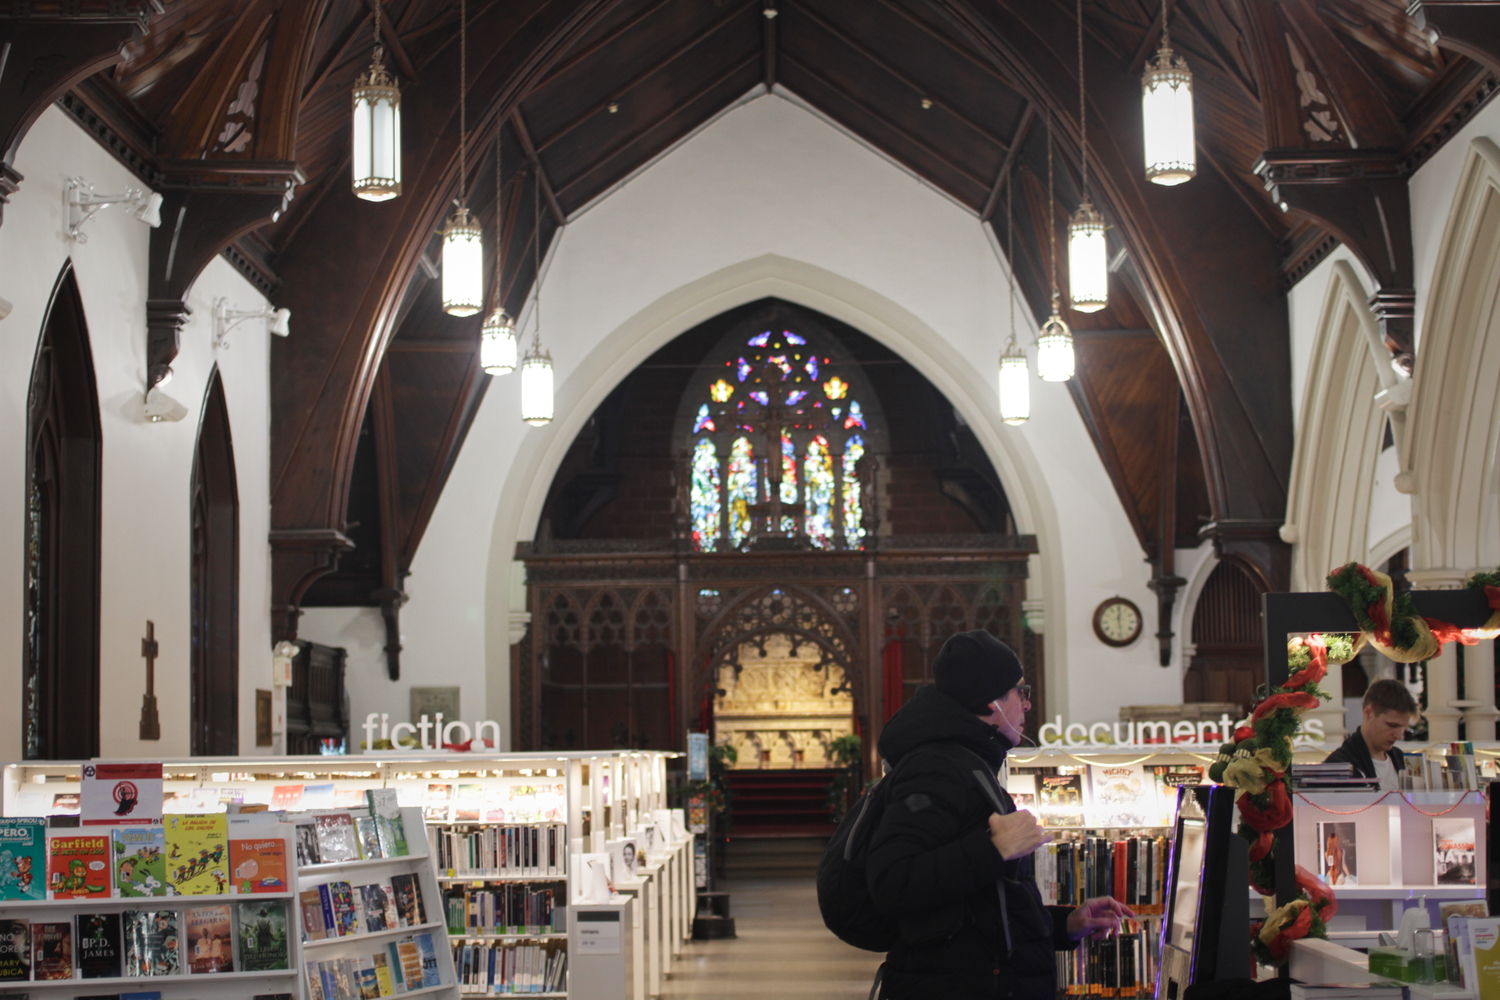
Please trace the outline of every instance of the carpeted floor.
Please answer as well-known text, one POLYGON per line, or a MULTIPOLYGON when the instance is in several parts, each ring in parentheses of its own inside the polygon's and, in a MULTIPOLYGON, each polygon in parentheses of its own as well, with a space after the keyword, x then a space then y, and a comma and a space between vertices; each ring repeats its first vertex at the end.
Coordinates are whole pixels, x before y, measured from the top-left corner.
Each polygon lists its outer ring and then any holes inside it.
POLYGON ((744 880, 718 886, 731 894, 731 912, 737 922, 737 939, 690 943, 671 968, 671 977, 663 983, 662 1000, 764 1000, 769 997, 824 998, 843 1000, 865 1000, 882 956, 843 944, 823 926, 818 910, 814 882, 810 879, 744 880))

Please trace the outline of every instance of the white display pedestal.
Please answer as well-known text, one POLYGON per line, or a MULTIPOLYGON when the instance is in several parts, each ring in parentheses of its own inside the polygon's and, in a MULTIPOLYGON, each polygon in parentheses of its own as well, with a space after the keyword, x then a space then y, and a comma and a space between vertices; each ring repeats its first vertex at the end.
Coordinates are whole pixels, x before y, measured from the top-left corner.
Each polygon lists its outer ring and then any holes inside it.
POLYGON ((569 915, 569 995, 590 1000, 642 1000, 644 984, 641 969, 636 913, 637 902, 633 897, 624 896, 612 903, 577 903, 571 907, 569 915))

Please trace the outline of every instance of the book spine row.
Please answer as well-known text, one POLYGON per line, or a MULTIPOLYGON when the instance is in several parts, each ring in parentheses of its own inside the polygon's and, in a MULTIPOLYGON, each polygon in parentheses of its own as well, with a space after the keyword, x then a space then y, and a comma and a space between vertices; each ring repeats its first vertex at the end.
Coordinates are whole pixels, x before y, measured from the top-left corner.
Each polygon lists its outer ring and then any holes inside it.
POLYGON ((1058 991, 1068 996, 1094 996, 1110 998, 1142 998, 1154 996, 1158 960, 1159 936, 1151 923, 1130 921, 1122 935, 1101 941, 1086 940, 1072 953, 1058 953, 1058 991))
POLYGON ((466 827, 428 825, 430 847, 438 869, 449 877, 541 877, 566 875, 566 825, 558 823, 543 824, 466 827))
POLYGON ((529 934, 560 933, 565 930, 565 922, 561 919, 567 907, 555 903, 554 889, 532 890, 523 885, 504 885, 496 888, 451 890, 445 896, 448 929, 450 934, 458 935, 529 934))
POLYGON ((434 942, 428 933, 387 943, 384 948, 367 955, 306 962, 308 1000, 369 1000, 427 989, 442 985, 434 950, 442 945, 434 942))
POLYGON ((1098 837, 1052 842, 1036 853, 1036 878, 1045 902, 1050 905, 1077 905, 1090 898, 1112 896, 1141 915, 1155 915, 1163 912, 1168 841, 1166 837, 1135 837, 1113 841, 1098 837))
POLYGON ((566 990, 566 951, 562 946, 545 944, 457 943, 454 947, 454 959, 462 995, 491 995, 525 993, 558 993, 566 990))

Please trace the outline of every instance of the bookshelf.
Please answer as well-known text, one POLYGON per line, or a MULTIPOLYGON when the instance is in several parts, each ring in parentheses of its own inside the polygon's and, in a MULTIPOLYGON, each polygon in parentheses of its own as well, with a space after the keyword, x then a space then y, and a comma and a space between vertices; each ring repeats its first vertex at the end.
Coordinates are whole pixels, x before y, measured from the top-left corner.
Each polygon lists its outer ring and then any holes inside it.
MULTIPOLYGON (((670 752, 484 753, 380 752, 342 757, 193 758, 163 761, 168 813, 266 809, 296 812, 361 811, 368 789, 395 789, 402 811, 417 809, 422 824, 434 832, 552 826, 561 869, 525 874, 486 869, 440 867, 441 858, 431 857, 430 920, 442 934, 450 930, 444 896, 515 887, 553 890, 554 930, 516 933, 447 935, 459 995, 490 995, 491 988, 462 982, 463 963, 479 945, 486 951, 532 947, 566 956, 564 976, 572 978, 577 939, 570 918, 579 886, 571 868, 574 855, 607 852, 608 845, 632 836, 643 843, 645 825, 676 832, 666 798, 666 767, 670 752), (550 786, 547 794, 523 794, 516 788, 550 786), (447 786, 446 795, 436 797, 431 786, 447 786)), ((693 838, 682 828, 683 837, 668 836, 651 851, 639 873, 642 885, 615 897, 621 903, 643 892, 646 898, 627 910, 627 938, 638 925, 643 943, 630 975, 641 969, 640 989, 629 983, 632 1000, 645 1000, 647 988, 656 993, 690 934, 696 901, 692 873, 693 838)), ((5 816, 52 816, 79 788, 78 762, 17 762, 0 767, 0 792, 5 816)), ((314 868, 314 884, 345 880, 353 885, 381 870, 381 862, 349 861, 314 868)), ((307 958, 344 953, 332 944, 307 949, 307 958)), ((421 840, 408 838, 413 852, 421 840)))
MULTIPOLYGON (((112 849, 105 850, 104 889, 90 898, 0 899, 0 927, 9 941, 17 941, 16 924, 28 924, 29 975, 35 977, 69 971, 67 978, 0 981, 0 996, 31 996, 34 1000, 150 990, 167 1000, 231 1000, 257 995, 303 1000, 298 974, 302 952, 295 931, 295 893, 290 890, 242 893, 230 878, 223 893, 121 897, 112 849), (67 927, 69 951, 66 958, 56 957, 61 948, 42 948, 43 934, 56 936, 57 930, 42 931, 42 924, 67 927), (159 975, 129 975, 142 962, 153 962, 159 975), (89 949, 84 937, 106 942, 103 948, 89 949), (228 964, 233 970, 207 971, 228 964)), ((229 869, 229 848, 235 840, 274 846, 262 858, 284 857, 286 885, 295 878, 295 854, 290 827, 269 817, 245 818, 224 825, 224 868, 229 869)), ((113 843, 116 830, 144 831, 147 827, 70 826, 45 828, 45 840, 99 837, 113 843)), ((44 884, 45 872, 37 873, 37 885, 44 884)), ((164 854, 171 853, 172 841, 166 840, 164 854)))

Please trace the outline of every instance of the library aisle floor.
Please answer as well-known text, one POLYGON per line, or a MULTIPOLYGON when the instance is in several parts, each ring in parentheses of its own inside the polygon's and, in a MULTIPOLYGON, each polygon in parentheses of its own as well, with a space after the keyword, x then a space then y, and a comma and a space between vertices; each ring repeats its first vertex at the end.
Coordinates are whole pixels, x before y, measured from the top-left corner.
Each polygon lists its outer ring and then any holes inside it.
POLYGON ((662 1000, 763 1000, 768 996, 865 1000, 881 956, 845 945, 823 926, 818 909, 814 881, 807 879, 745 880, 725 883, 720 887, 731 893, 731 913, 735 917, 738 939, 689 943, 663 987, 662 1000))

